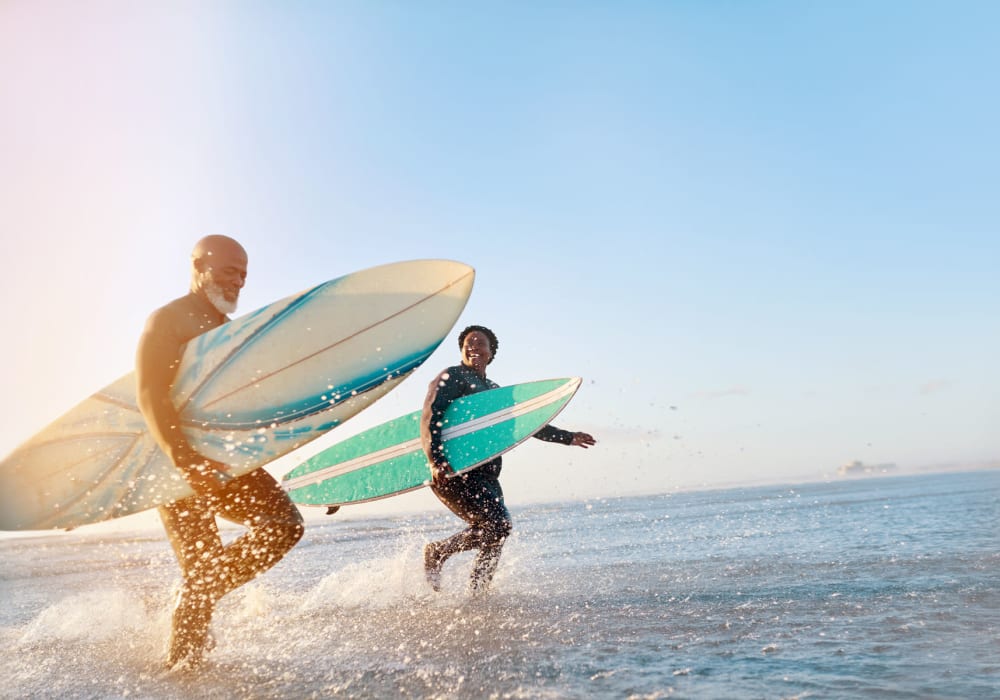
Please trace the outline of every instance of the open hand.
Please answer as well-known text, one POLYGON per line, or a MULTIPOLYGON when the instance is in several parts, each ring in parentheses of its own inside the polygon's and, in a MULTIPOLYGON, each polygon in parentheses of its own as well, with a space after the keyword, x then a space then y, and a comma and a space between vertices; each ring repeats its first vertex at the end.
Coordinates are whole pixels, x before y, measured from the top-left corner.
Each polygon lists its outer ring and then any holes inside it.
POLYGON ((583 432, 575 432, 571 444, 573 446, 579 446, 585 449, 590 447, 596 444, 596 440, 590 434, 583 432))

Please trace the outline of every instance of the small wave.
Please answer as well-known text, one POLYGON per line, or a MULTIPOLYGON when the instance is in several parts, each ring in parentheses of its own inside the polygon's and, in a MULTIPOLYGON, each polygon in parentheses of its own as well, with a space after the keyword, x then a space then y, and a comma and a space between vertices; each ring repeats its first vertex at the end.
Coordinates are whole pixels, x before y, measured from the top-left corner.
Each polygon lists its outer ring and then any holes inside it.
POLYGON ((23 644, 34 644, 55 640, 69 641, 80 640, 105 641, 126 634, 133 635, 149 628, 152 622, 142 600, 129 592, 119 589, 106 589, 76 594, 60 601, 43 610, 28 626, 20 639, 23 644))

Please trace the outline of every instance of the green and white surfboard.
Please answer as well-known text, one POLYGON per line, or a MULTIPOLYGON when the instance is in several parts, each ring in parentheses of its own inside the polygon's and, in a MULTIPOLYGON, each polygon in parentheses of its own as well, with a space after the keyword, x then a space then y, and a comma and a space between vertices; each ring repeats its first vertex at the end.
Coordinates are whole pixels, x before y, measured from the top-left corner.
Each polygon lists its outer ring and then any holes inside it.
MULTIPOLYGON (((416 411, 368 430, 330 447, 306 461, 283 477, 283 485, 295 502, 304 505, 326 506, 351 504, 381 499, 428 485, 430 481, 430 467, 422 448, 419 431, 421 411, 416 411)), ((533 435, 552 420, 570 400, 580 386, 581 378, 559 378, 518 384, 482 392, 458 399, 446 410, 443 449, 454 470, 459 473, 480 465, 511 449, 533 435)))

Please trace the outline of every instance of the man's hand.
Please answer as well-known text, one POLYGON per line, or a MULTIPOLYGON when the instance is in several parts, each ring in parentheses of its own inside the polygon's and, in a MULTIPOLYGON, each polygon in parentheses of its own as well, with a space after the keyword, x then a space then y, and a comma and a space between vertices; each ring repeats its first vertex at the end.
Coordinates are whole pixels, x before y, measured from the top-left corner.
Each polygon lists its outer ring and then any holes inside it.
POLYGON ((208 458, 196 452, 189 452, 175 461, 175 465, 198 495, 210 495, 222 490, 231 477, 230 468, 225 464, 208 458))
POLYGON ((596 444, 596 440, 590 434, 583 432, 575 432, 570 446, 579 446, 586 449, 596 444))
POLYGON ((443 485, 444 483, 450 475, 454 474, 454 471, 450 465, 446 462, 442 462, 437 464, 431 463, 432 483, 439 486, 443 485))

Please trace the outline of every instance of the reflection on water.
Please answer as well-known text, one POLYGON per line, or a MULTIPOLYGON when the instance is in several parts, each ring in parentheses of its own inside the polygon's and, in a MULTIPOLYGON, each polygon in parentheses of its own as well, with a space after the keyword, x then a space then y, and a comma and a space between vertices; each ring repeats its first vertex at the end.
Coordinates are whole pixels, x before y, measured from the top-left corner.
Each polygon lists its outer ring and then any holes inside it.
POLYGON ((446 513, 360 520, 332 519, 311 527, 298 547, 277 568, 222 601, 213 629, 217 645, 205 670, 193 675, 167 674, 160 669, 169 626, 168 601, 178 578, 169 545, 155 533, 89 535, 85 530, 65 535, 1 540, 0 592, 8 603, 0 614, 4 697, 327 697, 583 697, 738 697, 990 697, 1000 692, 1000 592, 997 584, 1000 472, 972 473, 718 491, 514 508, 515 534, 507 546, 492 596, 470 600, 465 591, 470 555, 458 555, 444 568, 444 593, 432 595, 421 574, 422 544, 453 531, 458 523, 446 513))

